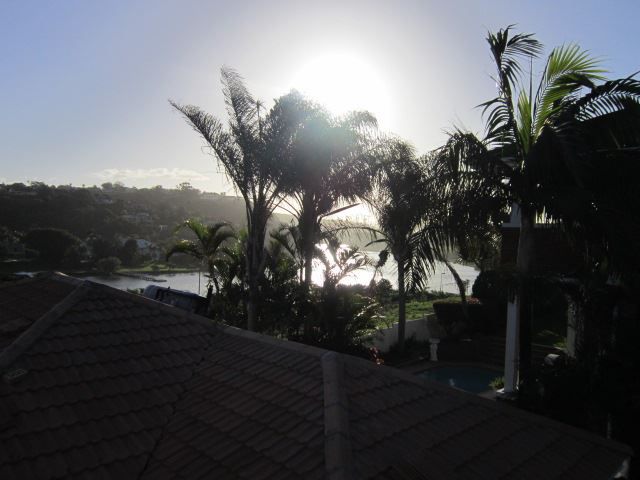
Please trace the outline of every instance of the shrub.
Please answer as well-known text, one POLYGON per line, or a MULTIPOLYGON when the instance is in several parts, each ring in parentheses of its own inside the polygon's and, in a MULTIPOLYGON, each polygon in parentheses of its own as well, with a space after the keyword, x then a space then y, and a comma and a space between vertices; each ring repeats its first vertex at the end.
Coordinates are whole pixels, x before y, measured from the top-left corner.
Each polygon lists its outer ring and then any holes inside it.
POLYGON ((393 288, 391 282, 388 280, 383 278, 374 284, 372 290, 372 294, 375 298, 377 302, 383 305, 390 303, 392 298, 393 292, 393 288))
POLYGON ((495 390, 500 390, 498 389, 504 388, 504 378, 505 377, 501 376, 493 379, 489 384, 490 387, 495 390))
POLYGON ((467 308, 468 317, 466 317, 462 305, 460 301, 433 301, 433 308, 440 324, 445 331, 448 337, 457 338, 466 333, 479 332, 487 333, 486 317, 484 313, 483 305, 476 299, 472 297, 468 299, 467 308))
POLYGON ((413 335, 405 339, 404 350, 400 350, 397 342, 392 345, 384 356, 384 363, 391 365, 397 365, 409 361, 418 359, 426 356, 428 359, 430 346, 429 341, 422 341, 416 340, 415 335, 413 335))
POLYGON ((103 274, 109 275, 113 273, 120 267, 121 263, 119 258, 115 257, 107 257, 97 260, 96 266, 99 272, 103 274))
POLYGON ((57 263, 61 262, 71 247, 80 244, 80 240, 76 237, 65 230, 50 228, 41 228, 31 230, 25 235, 24 240, 27 248, 39 251, 39 259, 46 262, 57 263))
POLYGON ((307 337, 295 335, 290 335, 290 339, 319 346, 331 350, 363 356, 369 358, 369 352, 365 345, 365 338, 376 329, 378 316, 380 312, 379 304, 371 298, 358 293, 359 287, 338 285, 337 288, 322 288, 315 292, 315 297, 311 305, 313 326, 307 337))

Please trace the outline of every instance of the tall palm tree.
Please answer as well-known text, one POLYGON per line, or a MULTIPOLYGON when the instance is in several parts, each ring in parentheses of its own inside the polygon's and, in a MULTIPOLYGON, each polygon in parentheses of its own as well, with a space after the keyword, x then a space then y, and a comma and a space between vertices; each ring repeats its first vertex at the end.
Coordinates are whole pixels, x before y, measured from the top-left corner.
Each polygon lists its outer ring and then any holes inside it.
POLYGON ((407 288, 423 286, 429 273, 434 271, 436 262, 444 257, 443 253, 449 243, 442 220, 444 211, 442 203, 437 200, 436 182, 429 175, 430 167, 428 159, 423 159, 422 163, 417 160, 413 148, 402 141, 392 141, 387 144, 387 153, 377 168, 372 194, 367 197, 367 202, 372 209, 377 220, 379 238, 370 243, 382 243, 384 247, 380 254, 381 264, 391 255, 397 264, 398 294, 398 345, 401 351, 404 347, 406 323, 406 296, 407 288))
POLYGON ((176 231, 187 229, 193 233, 197 240, 192 240, 184 239, 177 242, 170 247, 166 254, 167 261, 172 256, 177 253, 189 255, 206 264, 207 270, 210 280, 214 285, 218 294, 220 290, 218 279, 217 265, 223 253, 223 245, 230 239, 235 238, 235 233, 229 224, 225 222, 220 222, 210 225, 206 225, 200 221, 194 218, 190 218, 177 227, 176 231))
POLYGON ((291 147, 287 173, 288 193, 284 203, 297 220, 304 265, 304 283, 308 288, 311 282, 313 260, 317 244, 323 235, 321 224, 324 219, 353 206, 356 199, 365 194, 370 187, 369 162, 374 142, 373 135, 377 126, 376 119, 367 112, 353 112, 341 118, 335 118, 319 106, 308 101, 298 93, 294 91, 286 96, 292 111, 296 112, 294 116, 300 120, 297 133, 291 147), (339 206, 345 202, 350 205, 339 206))
POLYGON ((280 247, 294 260, 298 274, 298 280, 301 284, 303 283, 304 267, 304 258, 302 250, 300 230, 298 225, 288 224, 290 225, 282 225, 270 233, 271 241, 280 245, 280 247))
POLYGON ((245 86, 242 77, 232 69, 223 66, 221 72, 223 88, 229 119, 228 129, 216 118, 195 106, 184 106, 171 102, 172 106, 182 113, 195 130, 201 135, 245 202, 247 230, 246 253, 246 270, 248 289, 247 318, 247 329, 254 330, 257 324, 258 313, 259 281, 263 274, 266 264, 265 242, 267 223, 280 201, 284 187, 282 180, 286 168, 282 159, 298 126, 282 107, 283 102, 279 100, 265 116, 261 104, 253 98, 245 86))
POLYGON ((533 271, 534 251, 534 224, 541 215, 560 222, 563 228, 589 234, 591 242, 607 244, 601 250, 612 264, 624 268, 609 240, 618 236, 610 229, 603 228, 605 212, 620 211, 620 203, 615 207, 610 197, 613 193, 616 202, 627 201, 636 206, 638 202, 628 189, 623 196, 602 180, 602 174, 627 168, 638 171, 637 148, 640 143, 640 83, 631 77, 617 80, 606 81, 598 61, 575 45, 564 45, 553 50, 546 60, 543 72, 534 90, 533 74, 525 72, 524 64, 530 67, 541 52, 543 47, 531 34, 514 34, 511 26, 488 35, 487 39, 496 67, 497 96, 481 105, 486 115, 486 136, 480 141, 467 134, 453 135, 448 148, 459 153, 450 157, 451 161, 467 163, 474 169, 484 172, 493 180, 491 188, 501 192, 504 204, 516 203, 520 213, 520 230, 516 266, 521 281, 518 288, 520 333, 520 374, 524 382, 530 377, 531 301, 530 279, 533 271), (633 154, 635 163, 629 161, 633 154))

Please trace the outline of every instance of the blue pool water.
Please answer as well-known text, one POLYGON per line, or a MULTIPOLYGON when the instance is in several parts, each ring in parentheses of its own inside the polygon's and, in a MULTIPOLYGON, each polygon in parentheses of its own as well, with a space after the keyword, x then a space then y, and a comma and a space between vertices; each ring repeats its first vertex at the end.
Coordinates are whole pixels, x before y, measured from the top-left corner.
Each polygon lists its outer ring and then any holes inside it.
POLYGON ((502 376, 502 372, 488 368, 469 366, 438 366, 418 374, 424 378, 436 381, 472 393, 481 393, 491 389, 489 385, 491 381, 498 377, 502 376))

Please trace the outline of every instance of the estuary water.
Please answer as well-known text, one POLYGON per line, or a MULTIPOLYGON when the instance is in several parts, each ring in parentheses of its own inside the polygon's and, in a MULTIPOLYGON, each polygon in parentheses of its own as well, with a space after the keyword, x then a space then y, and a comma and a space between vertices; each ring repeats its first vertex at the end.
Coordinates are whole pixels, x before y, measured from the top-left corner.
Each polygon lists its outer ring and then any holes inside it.
MULTIPOLYGON (((102 283, 122 290, 144 288, 151 284, 206 295, 206 284, 207 280, 203 273, 191 272, 189 273, 161 274, 145 274, 143 279, 117 275, 111 276, 89 276, 84 278, 98 283, 102 283)), ((458 290, 453 277, 444 264, 438 263, 434 274, 429 278, 427 290, 440 291, 457 294, 458 290)), ((368 285, 374 274, 374 267, 365 267, 349 275, 340 283, 347 284, 357 284, 368 285)), ((467 293, 470 293, 473 283, 479 272, 474 267, 458 264, 452 264, 463 280, 468 281, 467 293)), ((385 266, 379 271, 376 277, 377 281, 384 278, 390 281, 394 288, 397 288, 397 274, 395 262, 389 260, 385 266)), ((314 266, 312 279, 315 284, 321 285, 324 279, 323 269, 320 263, 314 266)), ((378 252, 366 252, 373 262, 377 261, 378 252)))

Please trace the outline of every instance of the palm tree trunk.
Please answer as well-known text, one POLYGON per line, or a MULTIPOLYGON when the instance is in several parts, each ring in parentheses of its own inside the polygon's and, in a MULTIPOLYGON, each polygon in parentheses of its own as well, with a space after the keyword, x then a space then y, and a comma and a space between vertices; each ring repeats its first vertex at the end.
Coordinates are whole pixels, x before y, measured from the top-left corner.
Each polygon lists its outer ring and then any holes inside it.
POLYGON ((449 270, 454 278, 460 294, 461 304, 462 311, 464 316, 467 321, 469 320, 468 306, 466 298, 466 286, 464 282, 458 273, 452 265, 445 259, 442 261, 449 270))
POLYGON ((315 212, 313 206, 313 197, 309 192, 305 192, 302 201, 302 209, 299 221, 299 225, 304 269, 304 291, 306 296, 305 305, 302 312, 303 318, 303 333, 305 338, 309 338, 311 333, 312 323, 311 309, 309 307, 312 278, 314 253, 316 240, 315 235, 315 212))
POLYGON ((404 278, 405 269, 404 260, 398 261, 398 347, 400 352, 404 351, 406 323, 406 298, 404 278))
POLYGON ((299 220, 299 224, 303 253, 305 274, 304 277, 305 287, 310 288, 312 276, 313 262, 314 252, 316 240, 315 235, 315 214, 313 206, 313 197, 307 192, 304 193, 302 204, 302 212, 299 220))
POLYGON ((528 384, 531 378, 532 358, 531 354, 532 332, 532 323, 533 319, 532 310, 533 306, 531 278, 535 250, 534 241, 535 212, 521 206, 521 219, 516 266, 519 277, 518 293, 519 301, 519 329, 520 333, 519 346, 519 374, 521 383, 528 384))
POLYGON ((255 331, 256 329, 258 315, 257 304, 257 288, 252 288, 252 284, 255 283, 250 278, 249 285, 249 298, 247 304, 247 329, 250 331, 255 331))
POLYGON ((266 219, 259 219, 254 223, 254 227, 249 238, 247 244, 247 271, 248 289, 247 314, 247 329, 255 332, 259 315, 258 311, 259 293, 259 281, 265 264, 264 245, 266 226, 266 219))

